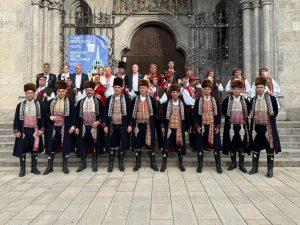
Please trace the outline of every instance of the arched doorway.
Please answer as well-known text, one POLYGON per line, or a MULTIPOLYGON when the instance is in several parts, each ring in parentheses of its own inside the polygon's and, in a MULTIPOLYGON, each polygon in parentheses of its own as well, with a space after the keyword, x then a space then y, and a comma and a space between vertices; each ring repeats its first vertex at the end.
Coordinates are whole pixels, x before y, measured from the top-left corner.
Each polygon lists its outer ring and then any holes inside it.
POLYGON ((185 59, 184 54, 180 51, 176 49, 176 43, 174 38, 170 31, 163 27, 157 24, 150 24, 140 27, 132 38, 129 50, 123 52, 122 57, 126 57, 127 67, 127 72, 131 72, 131 68, 133 64, 139 64, 140 70, 143 74, 148 73, 150 63, 154 63, 158 65, 158 72, 163 73, 166 68, 169 61, 174 60, 176 69, 180 74, 184 74, 185 59))

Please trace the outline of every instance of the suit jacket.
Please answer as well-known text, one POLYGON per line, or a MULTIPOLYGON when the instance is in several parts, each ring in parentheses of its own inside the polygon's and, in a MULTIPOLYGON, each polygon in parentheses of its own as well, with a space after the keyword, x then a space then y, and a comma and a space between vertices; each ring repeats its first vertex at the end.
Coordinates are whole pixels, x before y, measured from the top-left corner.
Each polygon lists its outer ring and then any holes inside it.
MULTIPOLYGON (((57 78, 55 74, 49 73, 49 77, 47 81, 48 81, 48 86, 46 87, 53 89, 51 90, 55 91, 55 89, 57 78)), ((45 73, 41 73, 37 75, 36 78, 36 87, 39 87, 38 77, 42 75, 45 75, 45 73)))
MULTIPOLYGON (((81 84, 79 90, 82 91, 84 90, 84 83, 89 80, 89 78, 87 74, 86 73, 82 73, 81 84)), ((70 74, 70 77, 74 86, 76 86, 75 80, 76 78, 76 73, 72 73, 74 74, 70 74)))
MULTIPOLYGON (((132 72, 131 74, 127 74, 125 77, 125 87, 129 89, 130 90, 132 90, 133 76, 132 72)), ((139 76, 139 80, 142 79, 143 79, 143 75, 139 73, 138 76, 139 76)))

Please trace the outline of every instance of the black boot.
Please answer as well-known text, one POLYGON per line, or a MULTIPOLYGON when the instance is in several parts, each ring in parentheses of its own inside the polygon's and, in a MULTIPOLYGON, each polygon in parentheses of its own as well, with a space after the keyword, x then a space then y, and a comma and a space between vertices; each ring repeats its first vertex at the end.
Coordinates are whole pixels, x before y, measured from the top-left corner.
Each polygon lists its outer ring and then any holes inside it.
POLYGON ((20 158, 20 168, 19 177, 24 177, 26 172, 25 163, 26 165, 26 155, 22 155, 20 158))
POLYGON ((122 172, 126 171, 125 170, 124 163, 124 152, 120 152, 120 149, 118 155, 119 166, 119 170, 122 172))
POLYGON ((249 173, 250 174, 254 174, 258 172, 258 166, 260 154, 259 152, 253 152, 252 164, 252 168, 249 173))
POLYGON ((37 168, 37 153, 31 153, 31 173, 37 174, 41 174, 41 173, 37 168))
POLYGON ((115 151, 114 150, 110 150, 109 157, 109 163, 107 171, 110 172, 114 171, 113 170, 114 161, 115 155, 115 151))
POLYGON ((181 153, 181 150, 178 150, 178 165, 181 172, 184 172, 185 171, 185 167, 183 165, 183 157, 181 153))
POLYGON ((228 168, 227 170, 231 171, 232 170, 236 168, 237 168, 236 157, 236 150, 234 149, 232 149, 230 153, 231 159, 231 163, 228 168))
POLYGON ((84 170, 85 168, 86 170, 86 159, 87 155, 86 150, 83 150, 82 154, 81 161, 80 165, 76 171, 78 173, 84 170))
POLYGON ((165 172, 165 171, 167 167, 167 161, 168 155, 168 151, 165 151, 163 154, 163 161, 162 166, 160 170, 160 172, 165 172))
POLYGON ((141 167, 141 150, 137 150, 135 154, 136 156, 136 164, 134 168, 133 167, 133 171, 135 171, 135 172, 139 170, 141 167))
POLYGON ((150 160, 151 167, 150 165, 150 167, 155 171, 159 171, 159 170, 156 164, 155 155, 154 151, 149 151, 148 153, 150 160))
POLYGON ((269 178, 272 178, 273 177, 273 173, 274 159, 274 154, 267 154, 267 168, 268 166, 267 171, 267 175, 265 175, 269 178))
POLYGON ((43 175, 47 175, 52 172, 53 172, 53 163, 55 155, 55 153, 51 153, 51 154, 48 158, 48 164, 46 169, 43 174, 43 175))
POLYGON ((215 160, 216 168, 217 173, 220 174, 222 173, 221 162, 220 152, 214 152, 214 156, 215 160))
POLYGON ((203 164, 203 151, 200 151, 197 153, 198 159, 197 173, 201 173, 202 172, 203 164))
POLYGON ((241 149, 239 152, 239 170, 243 172, 243 173, 247 173, 247 170, 244 166, 244 162, 245 154, 241 149))
POLYGON ((95 149, 92 154, 92 170, 93 172, 97 172, 98 168, 97 167, 97 153, 95 149))
POLYGON ((67 165, 68 163, 68 158, 69 157, 65 156, 63 158, 63 163, 62 170, 64 174, 69 174, 69 170, 67 165))

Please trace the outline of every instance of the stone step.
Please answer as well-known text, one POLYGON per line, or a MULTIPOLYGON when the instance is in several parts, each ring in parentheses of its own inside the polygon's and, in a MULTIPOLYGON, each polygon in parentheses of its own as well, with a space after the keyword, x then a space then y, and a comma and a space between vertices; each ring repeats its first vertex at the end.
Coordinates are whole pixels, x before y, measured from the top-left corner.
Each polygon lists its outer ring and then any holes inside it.
MULTIPOLYGON (((280 134, 280 141, 283 142, 300 142, 300 134, 280 134)), ((3 134, 1 135, 0 133, 0 143, 10 142, 14 142, 15 140, 15 138, 13 134, 3 134)), ((187 139, 186 138, 188 144, 188 138, 187 139)), ((221 137, 222 139, 222 134, 221 137)), ((189 136, 185 136, 187 137, 189 136)))
MULTIPOLYGON (((283 151, 275 157, 282 158, 300 158, 300 149, 283 149, 283 151)), ((13 158, 12 153, 13 151, 10 149, 4 149, 0 151, 0 158, 3 158, 8 159, 13 158)), ((196 157, 196 152, 189 150, 188 149, 185 157, 188 158, 192 158, 196 157)), ((135 158, 135 154, 131 151, 127 151, 125 157, 128 158, 135 158)), ((213 158, 213 152, 207 151, 204 152, 204 157, 209 158, 213 158)), ((157 149, 155 153, 157 157, 161 157, 161 152, 157 149)), ((38 156, 41 158, 47 158, 47 155, 42 153, 38 156)), ((106 153, 99 156, 101 158, 105 158, 107 157, 107 153, 106 153)), ((72 153, 73 154, 70 154, 69 158, 76 158, 76 155, 72 153)), ((261 155, 262 157, 266 157, 266 152, 262 151, 261 155)), ((173 158, 178 156, 175 154, 170 153, 170 157, 173 158)), ((147 152, 143 153, 143 157, 146 158, 148 157, 147 152)), ((226 157, 225 158, 229 157, 229 156, 222 154, 222 157, 226 157)), ((246 159, 248 157, 253 157, 250 155, 246 155, 246 159)), ((57 154, 57 157, 60 157, 60 154, 57 154)))
MULTIPOLYGON (((296 141, 298 142, 281 142, 281 145, 282 149, 300 149, 300 141, 296 141)), ((5 149, 12 150, 14 145, 14 142, 0 142, 0 152, 5 149)))
MULTIPOLYGON (((274 165, 276 167, 300 167, 300 158, 288 159, 276 158, 275 156, 274 165)), ((19 159, 15 157, 12 159, 0 159, 0 166, 7 167, 19 167, 19 159)), ((184 158, 184 165, 187 166, 196 168, 197 164, 197 158, 184 158)), ((213 158, 204 158, 204 167, 215 167, 215 162, 213 158)), ((80 159, 70 158, 68 164, 69 167, 78 167, 80 163, 80 159)), ((38 168, 47 167, 47 158, 38 158, 38 168)), ((105 158, 100 158, 98 161, 98 167, 107 167, 108 163, 107 157, 105 158)), ((178 162, 176 158, 169 158, 168 161, 167 166, 172 167, 178 166, 178 162)), ((135 165, 135 160, 133 159, 125 158, 124 162, 126 166, 131 166, 131 167, 135 165)), ((222 158, 222 165, 224 169, 229 166, 230 160, 229 158, 222 158)), ((259 166, 264 166, 265 168, 267 164, 266 157, 261 157, 259 162, 259 166)), ((245 158, 245 167, 252 167, 252 158, 245 158)), ((54 167, 60 167, 62 163, 60 158, 56 158, 54 161, 54 167)), ((149 158, 142 158, 142 166, 149 166, 149 158)), ((162 163, 161 157, 157 157, 156 161, 159 168, 162 163)), ((91 160, 89 157, 87 160, 88 168, 92 167, 91 166, 91 160)), ((114 165, 116 169, 118 166, 118 161, 116 157, 114 165)), ((31 166, 30 165, 30 159, 27 159, 26 162, 27 167, 31 166)))

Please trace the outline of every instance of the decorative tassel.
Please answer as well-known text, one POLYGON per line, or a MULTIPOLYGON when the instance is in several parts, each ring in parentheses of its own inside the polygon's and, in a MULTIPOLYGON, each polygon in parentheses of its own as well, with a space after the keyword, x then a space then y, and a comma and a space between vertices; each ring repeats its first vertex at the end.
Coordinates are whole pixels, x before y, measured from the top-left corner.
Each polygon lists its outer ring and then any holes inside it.
POLYGON ((204 134, 205 130, 205 126, 203 124, 202 126, 202 134, 204 134))
POLYGON ((168 129, 167 138, 169 138, 171 134, 171 129, 168 129))
POLYGON ((137 126, 135 128, 135 136, 137 137, 139 130, 137 126))
POLYGON ((240 124, 241 128, 239 132, 240 138, 241 136, 241 140, 244 140, 244 137, 246 133, 244 128, 242 124, 241 125, 240 124))
POLYGON ((97 142, 97 128, 92 128, 91 131, 91 133, 95 143, 97 142))
POLYGON ((234 136, 234 133, 233 124, 231 124, 230 130, 229 133, 231 142, 232 141, 234 136))

